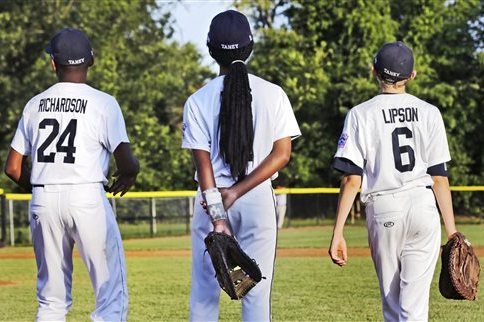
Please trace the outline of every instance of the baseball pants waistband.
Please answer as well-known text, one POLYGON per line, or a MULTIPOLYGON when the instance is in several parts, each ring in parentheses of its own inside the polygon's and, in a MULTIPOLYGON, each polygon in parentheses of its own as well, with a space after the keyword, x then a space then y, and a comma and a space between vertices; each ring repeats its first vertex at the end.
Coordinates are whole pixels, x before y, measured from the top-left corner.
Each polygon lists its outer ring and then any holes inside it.
POLYGON ((104 189, 104 187, 102 183, 98 182, 94 183, 88 183, 66 184, 56 184, 38 185, 36 184, 32 185, 33 189, 37 189, 39 188, 46 192, 55 192, 73 190, 77 189, 94 188, 99 188, 104 189))

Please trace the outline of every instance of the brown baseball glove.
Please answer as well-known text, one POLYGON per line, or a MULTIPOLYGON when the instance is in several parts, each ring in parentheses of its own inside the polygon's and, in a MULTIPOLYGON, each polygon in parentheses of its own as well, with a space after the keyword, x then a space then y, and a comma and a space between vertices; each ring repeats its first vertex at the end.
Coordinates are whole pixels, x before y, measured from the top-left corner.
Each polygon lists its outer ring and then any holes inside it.
POLYGON ((217 279, 221 288, 234 300, 240 299, 248 293, 262 278, 261 272, 256 262, 247 255, 240 247, 235 238, 224 233, 210 232, 205 239, 205 244, 215 270, 217 279))
POLYGON ((439 280, 439 292, 446 298, 460 300, 468 300, 472 301, 476 299, 478 289, 480 270, 479 260, 475 254, 471 245, 460 232, 456 232, 451 237, 446 244, 442 246, 442 251, 441 255, 442 263, 442 267, 439 280))

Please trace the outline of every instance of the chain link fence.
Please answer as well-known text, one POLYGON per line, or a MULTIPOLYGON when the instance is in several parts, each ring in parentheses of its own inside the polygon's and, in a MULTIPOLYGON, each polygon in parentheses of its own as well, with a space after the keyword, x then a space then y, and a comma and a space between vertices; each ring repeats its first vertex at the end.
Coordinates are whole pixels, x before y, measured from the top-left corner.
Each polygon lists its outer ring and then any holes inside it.
MULTIPOLYGON (((189 235, 196 191, 167 191, 165 192, 129 192, 122 198, 109 198, 117 219, 123 239, 169 236, 189 235)), ((332 224, 335 217, 339 188, 284 188, 275 190, 276 195, 286 198, 275 198, 279 201, 278 214, 285 212, 284 220, 280 227, 292 227, 312 225, 332 224)), ((29 244, 31 240, 29 225, 29 205, 31 194, 4 194, 0 188, 0 212, 1 230, 0 243, 6 245, 29 244)), ((474 197, 478 195, 482 198, 484 187, 451 187, 454 199, 467 195, 470 191, 474 197)), ((357 197, 349 217, 351 223, 362 221, 365 217, 364 208, 357 197)), ((466 208, 455 207, 456 214, 474 218, 480 223, 484 217, 482 213, 475 208, 466 208)))

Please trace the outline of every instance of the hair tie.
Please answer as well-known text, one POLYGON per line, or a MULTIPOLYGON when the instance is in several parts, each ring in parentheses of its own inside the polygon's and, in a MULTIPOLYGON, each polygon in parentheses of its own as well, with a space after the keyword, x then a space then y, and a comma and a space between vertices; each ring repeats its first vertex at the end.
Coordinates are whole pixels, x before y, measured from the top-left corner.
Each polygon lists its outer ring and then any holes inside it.
POLYGON ((231 62, 231 64, 238 63, 239 62, 243 64, 244 64, 246 63, 242 60, 235 60, 231 62))

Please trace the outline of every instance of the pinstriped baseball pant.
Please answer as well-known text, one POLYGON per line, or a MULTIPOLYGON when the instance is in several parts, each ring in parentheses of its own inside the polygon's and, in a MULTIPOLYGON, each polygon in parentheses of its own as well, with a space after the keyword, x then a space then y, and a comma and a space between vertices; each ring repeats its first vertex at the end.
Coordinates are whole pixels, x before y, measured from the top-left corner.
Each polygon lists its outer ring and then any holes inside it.
POLYGON ((410 190, 387 195, 373 196, 366 204, 366 212, 370 246, 373 260, 379 281, 384 321, 428 321, 428 316, 430 287, 439 253, 441 238, 440 220, 434 196, 432 190, 424 187, 418 187, 410 190))
POLYGON ((72 304, 71 290, 73 265, 72 256, 74 242, 88 270, 96 299, 95 309, 90 316, 93 321, 126 321, 128 302, 125 261, 119 230, 111 207, 106 199, 103 187, 99 182, 90 184, 62 185, 49 185, 33 188, 30 224, 38 270, 37 279, 37 297, 39 304, 36 321, 63 321, 72 304))

